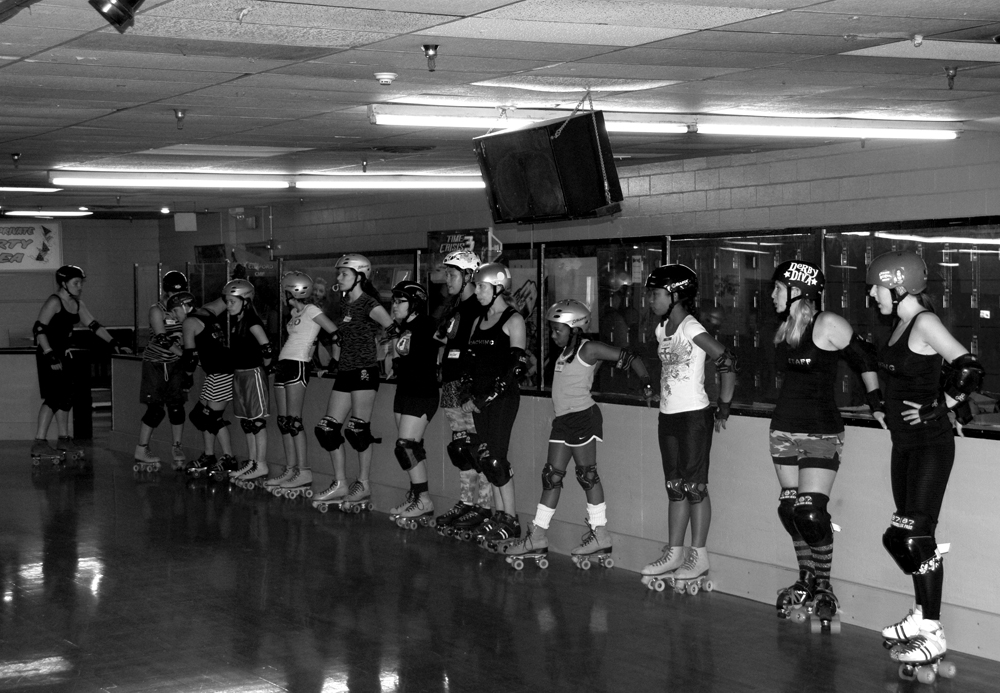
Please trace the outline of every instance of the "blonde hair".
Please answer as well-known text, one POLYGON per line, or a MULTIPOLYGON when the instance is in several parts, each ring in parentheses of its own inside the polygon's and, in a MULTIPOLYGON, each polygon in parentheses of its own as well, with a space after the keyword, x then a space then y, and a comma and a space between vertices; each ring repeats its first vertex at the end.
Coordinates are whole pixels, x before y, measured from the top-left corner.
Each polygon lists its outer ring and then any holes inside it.
MULTIPOLYGON (((793 347, 797 347, 801 342, 803 335, 818 311, 812 299, 808 298, 800 298, 790 305, 788 318, 779 326, 774 338, 775 345, 786 342, 793 347)), ((788 295, 787 300, 792 300, 792 296, 788 295)))

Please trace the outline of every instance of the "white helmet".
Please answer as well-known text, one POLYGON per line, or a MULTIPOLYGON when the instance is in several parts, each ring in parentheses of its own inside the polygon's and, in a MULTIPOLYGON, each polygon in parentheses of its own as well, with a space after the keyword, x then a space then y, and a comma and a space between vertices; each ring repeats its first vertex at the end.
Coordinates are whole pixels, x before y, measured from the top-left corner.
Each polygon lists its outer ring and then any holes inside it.
POLYGON ((488 263, 478 268, 473 276, 472 283, 484 283, 489 284, 500 289, 500 293, 509 292, 512 284, 510 272, 508 268, 501 264, 497 263, 488 263))
POLYGON ((363 276, 364 279, 371 280, 372 266, 370 260, 366 257, 362 255, 354 253, 350 253, 341 257, 335 265, 335 269, 348 268, 363 276))
POLYGON ((468 271, 474 272, 480 267, 481 262, 478 256, 470 250, 457 250, 446 255, 443 261, 443 265, 447 267, 451 267, 463 272, 468 271))
POLYGON ((581 302, 573 299, 564 299, 557 302, 548 308, 545 315, 545 320, 565 324, 572 328, 585 329, 590 321, 591 313, 587 306, 581 302))

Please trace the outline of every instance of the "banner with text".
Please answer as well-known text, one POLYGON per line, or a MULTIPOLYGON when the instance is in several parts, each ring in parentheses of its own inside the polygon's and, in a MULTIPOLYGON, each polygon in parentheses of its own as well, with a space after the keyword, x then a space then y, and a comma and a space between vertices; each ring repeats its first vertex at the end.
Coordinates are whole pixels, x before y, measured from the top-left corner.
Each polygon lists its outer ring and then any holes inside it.
POLYGON ((26 270, 37 271, 53 271, 62 265, 61 244, 61 232, 59 223, 13 222, 0 222, 0 271, 26 270))

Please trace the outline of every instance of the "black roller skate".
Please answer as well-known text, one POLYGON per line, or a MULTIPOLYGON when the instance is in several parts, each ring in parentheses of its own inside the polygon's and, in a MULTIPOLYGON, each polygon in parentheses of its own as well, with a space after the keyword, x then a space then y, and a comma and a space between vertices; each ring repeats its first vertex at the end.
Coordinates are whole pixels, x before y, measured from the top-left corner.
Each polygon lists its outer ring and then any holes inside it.
POLYGON ((466 513, 453 522, 448 528, 448 535, 459 539, 463 541, 472 541, 474 533, 482 524, 490 519, 492 515, 492 511, 488 508, 478 506, 474 506, 466 513))
POLYGON ((807 569, 801 569, 798 581, 793 585, 778 591, 778 598, 776 602, 777 617, 787 619, 800 623, 805 622, 811 613, 815 584, 814 572, 807 569))
POLYGON ((57 466, 65 462, 65 454, 61 451, 54 449, 46 439, 36 439, 33 444, 30 453, 32 460, 32 464, 36 467, 40 466, 43 462, 48 462, 53 466, 57 466))
POLYGON ((520 538, 521 534, 521 528, 518 517, 504 512, 500 516, 496 527, 484 535, 481 544, 491 552, 498 553, 507 542, 520 538))
POLYGON ((841 632, 841 620, 839 614, 839 604, 828 579, 820 579, 816 581, 813 597, 812 613, 810 617, 810 628, 812 633, 818 633, 825 631, 835 634, 841 632))
POLYGON ((469 540, 474 542, 479 545, 483 546, 484 537, 492 532, 500 524, 502 516, 504 515, 503 511, 497 510, 492 512, 490 516, 485 519, 477 526, 469 532, 469 540))
POLYGON ((215 482, 228 482, 230 478, 231 473, 238 469, 240 464, 234 456, 224 454, 220 456, 215 464, 208 468, 207 473, 210 479, 215 482))
POLYGON ((195 460, 189 461, 185 467, 185 472, 191 479, 199 479, 207 475, 209 470, 217 465, 217 461, 216 456, 203 453, 195 460))
POLYGON ((436 528, 439 534, 446 536, 452 524, 468 512, 472 510, 475 506, 464 501, 458 501, 451 509, 435 518, 436 528))

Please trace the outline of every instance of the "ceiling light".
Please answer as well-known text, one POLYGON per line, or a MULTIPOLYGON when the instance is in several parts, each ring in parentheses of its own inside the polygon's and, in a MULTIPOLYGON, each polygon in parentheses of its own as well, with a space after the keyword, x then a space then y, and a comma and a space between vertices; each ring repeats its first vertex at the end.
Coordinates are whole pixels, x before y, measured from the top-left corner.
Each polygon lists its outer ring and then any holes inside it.
POLYGON ((168 214, 171 212, 170 211, 169 207, 165 207, 167 206, 163 207, 162 207, 160 211, 163 214, 168 214))
POLYGON ((853 139, 917 139, 940 140, 957 139, 958 131, 909 128, 886 128, 839 126, 802 126, 780 124, 770 125, 727 123, 697 123, 696 130, 698 134, 746 136, 781 137, 844 138, 853 139))
POLYGON ((20 192, 43 193, 50 193, 59 191, 62 188, 49 187, 45 188, 37 187, 27 187, 5 186, 0 186, 0 192, 20 192))
POLYGON ((19 210, 5 212, 5 216, 38 217, 50 218, 55 217, 81 217, 91 215, 91 211, 51 211, 37 210, 33 211, 19 210))
POLYGON ((428 70, 433 73, 436 69, 436 58, 438 51, 438 44, 425 44, 421 46, 427 59, 428 66, 428 70))
POLYGON ((89 208, 85 207, 79 207, 78 210, 81 211, 89 211, 89 208))
POLYGON ((96 171, 88 172, 66 171, 49 171, 49 179, 52 184, 67 187, 140 188, 215 188, 238 189, 285 189, 290 187, 290 181, 275 177, 240 175, 163 173, 138 173, 123 171, 96 171))
POLYGON ((308 177, 310 178, 298 177, 294 180, 296 189, 335 190, 412 189, 483 189, 486 185, 479 176, 457 176, 377 175, 368 175, 336 175, 308 177))
POLYGON ((145 0, 89 0, 89 4, 93 7, 119 32, 123 33, 134 24, 134 15, 145 0))

